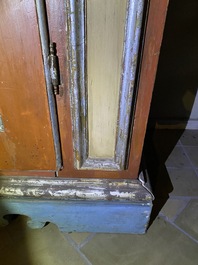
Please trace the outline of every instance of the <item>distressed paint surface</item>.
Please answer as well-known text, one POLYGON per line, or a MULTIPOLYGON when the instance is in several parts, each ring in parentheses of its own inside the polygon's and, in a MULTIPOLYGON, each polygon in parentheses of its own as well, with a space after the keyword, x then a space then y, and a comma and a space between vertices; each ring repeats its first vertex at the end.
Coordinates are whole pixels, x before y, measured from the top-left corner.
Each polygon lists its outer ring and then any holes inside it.
POLYGON ((73 140, 75 167, 78 169, 90 169, 121 170, 125 169, 125 165, 127 153, 127 144, 129 133, 129 126, 132 121, 130 120, 132 108, 131 108, 132 100, 134 96, 134 86, 136 74, 137 59, 138 55, 140 33, 142 17, 142 13, 144 0, 128 0, 125 33, 123 60, 123 71, 121 75, 121 81, 120 98, 116 137, 116 150, 113 159, 90 159, 88 148, 89 144, 88 133, 87 95, 86 70, 86 32, 85 15, 84 11, 86 10, 85 1, 79 0, 78 1, 70 0, 67 3, 67 34, 69 42, 70 73, 71 101, 73 128, 73 140))
POLYGON ((5 130, 2 117, 0 113, 0 133, 5 131, 5 130))
POLYGON ((120 180, 120 181, 104 179, 70 179, 60 180, 55 178, 51 179, 46 178, 32 179, 28 177, 0 177, 0 197, 10 197, 23 198, 28 197, 48 199, 67 200, 83 200, 90 201, 94 200, 99 201, 118 201, 143 202, 152 201, 153 198, 151 193, 143 187, 140 181, 136 180, 120 180))
POLYGON ((51 222, 56 224, 60 230, 68 232, 74 231, 83 232, 123 233, 144 233, 148 224, 152 206, 153 197, 150 191, 144 187, 145 181, 142 176, 141 181, 135 180, 87 179, 73 179, 41 178, 37 179, 28 177, 0 177, 0 225, 6 225, 7 223, 3 216, 11 214, 16 214, 25 215, 29 217, 28 225, 33 228, 41 228, 47 222, 51 222))
POLYGON ((87 79, 88 101, 88 126, 89 148, 89 157, 103 159, 114 158, 116 137, 117 118, 118 110, 120 83, 121 79, 123 47, 127 5, 127 0, 87 0, 86 29, 87 48, 86 50, 87 54, 86 58, 87 64, 87 79))
POLYGON ((152 206, 152 203, 138 203, 104 202, 99 202, 95 201, 91 202, 63 201, 46 200, 8 199, 2 198, 0 206, 0 225, 6 225, 7 223, 3 216, 10 214, 14 214, 27 215, 31 220, 27 223, 33 228, 40 228, 47 222, 51 222, 57 225, 61 231, 70 232, 74 231, 79 232, 91 232, 114 233, 127 233, 140 234, 145 233, 147 227, 152 206))

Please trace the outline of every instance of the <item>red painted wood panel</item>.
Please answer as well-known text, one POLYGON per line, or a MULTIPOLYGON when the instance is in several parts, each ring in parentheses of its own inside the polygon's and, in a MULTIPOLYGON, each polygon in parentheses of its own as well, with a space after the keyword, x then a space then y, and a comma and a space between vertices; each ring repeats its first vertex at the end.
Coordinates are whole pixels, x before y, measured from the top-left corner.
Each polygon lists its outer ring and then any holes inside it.
MULTIPOLYGON (((137 178, 139 169, 147 122, 159 56, 168 3, 168 0, 151 0, 149 10, 141 68, 138 92, 138 98, 135 111, 135 118, 132 130, 129 165, 127 170, 114 172, 91 170, 77 170, 74 168, 73 157, 72 132, 70 104, 69 89, 69 69, 67 53, 66 22, 66 9, 64 0, 46 0, 50 36, 51 40, 57 44, 57 54, 59 58, 61 81, 60 93, 57 97, 58 117, 59 121, 63 159, 63 169, 58 175, 62 177, 75 178, 137 178)), ((45 92, 44 87, 43 71, 41 59, 36 19, 35 18, 35 9, 33 1, 24 1, 18 14, 15 12, 16 20, 21 22, 20 29, 27 33, 25 39, 27 47, 17 45, 22 50, 17 55, 13 53, 14 59, 20 62, 22 54, 25 52, 31 55, 26 55, 25 60, 30 59, 30 64, 26 63, 26 67, 17 67, 17 74, 12 71, 10 72, 17 82, 17 88, 11 99, 16 108, 10 108, 12 115, 16 120, 18 124, 29 124, 34 131, 29 130, 28 135, 32 139, 28 141, 29 145, 26 149, 20 148, 25 156, 29 156, 27 160, 35 163, 34 169, 48 169, 46 161, 46 155, 48 159, 48 166, 54 163, 54 158, 49 117, 45 92), (29 159, 30 155, 27 150, 31 150, 35 135, 40 136, 44 139, 45 148, 49 148, 46 152, 41 150, 37 153, 39 157, 38 161, 29 159), (21 120, 22 105, 34 112, 21 120), (28 83, 28 79, 18 78, 20 71, 24 71, 25 76, 31 77, 33 80, 28 83), (25 95, 24 99, 16 103, 15 101, 19 93, 25 95), (38 125, 46 124, 49 135, 45 135, 43 129, 38 125), (33 74, 29 75, 31 66, 36 74, 37 80, 33 79, 33 74), (23 18, 24 13, 28 2, 31 8, 23 18), (35 57, 40 63, 35 66, 33 62, 35 57), (31 94, 32 99, 27 105, 27 99, 31 94), (39 106, 35 113, 35 100, 39 106), (42 100, 39 96, 42 89, 42 100), (19 119, 15 117, 19 117, 22 123, 18 123, 19 119), (33 96, 30 91, 35 90, 33 96), (28 84, 28 89, 24 84, 28 84), (17 109, 17 114, 13 113, 17 109), (23 24, 25 20, 27 25, 23 24), (43 160, 42 164, 39 159, 43 160), (51 153, 53 158, 49 155, 51 153)), ((4 1, 0 8, 0 11, 3 15, 3 8, 16 5, 20 1, 4 1)), ((13 39, 18 39, 20 44, 19 32, 14 31, 15 25, 10 28, 13 39)), ((27 134, 23 131, 18 128, 18 138, 21 131, 23 132, 20 141, 25 138, 27 134)), ((14 50, 14 41, 10 41, 10 45, 14 50)), ((17 154, 17 159, 21 159, 23 155, 17 154)), ((3 93, 1 88, 0 93, 0 103, 3 93)), ((7 134, 14 139, 14 136, 7 131, 7 134)), ((37 148, 41 149, 41 145, 37 144, 37 148)), ((28 171, 20 174, 28 175, 28 171)), ((45 175, 53 176, 45 171, 45 175)), ((1 38, 0 49, 3 43, 1 38)), ((4 112, 7 104, 5 102, 4 107, 4 112)), ((6 57, 10 57, 9 53, 8 51, 6 57)), ((4 99, 7 95, 4 91, 4 99)), ((8 110, 5 116, 10 114, 8 110)), ((19 174, 15 170, 14 175, 19 174)), ((29 174, 36 175, 36 172, 29 174)), ((0 109, 4 105, 0 104, 0 109)), ((43 174, 38 171, 38 175, 43 174)), ((13 67, 13 63, 9 64, 13 67)), ((25 163, 22 163, 24 168, 25 163)))
POLYGON ((35 4, 35 0, 28 0, 24 1, 16 0, 2 0, 0 3, 0 111, 5 129, 5 131, 0 133, 0 175, 7 174, 2 170, 55 170, 55 157, 52 133, 46 90, 40 43, 35 4))
POLYGON ((138 98, 135 113, 135 120, 132 132, 129 165, 128 169, 124 171, 113 171, 115 172, 96 170, 76 170, 74 167, 73 155, 72 136, 71 115, 69 93, 69 78, 67 50, 67 44, 65 28, 66 28, 66 12, 64 0, 53 0, 47 2, 48 19, 51 39, 57 43, 57 48, 59 59, 62 83, 61 94, 57 97, 58 105, 58 110, 60 125, 61 140, 63 156, 63 161, 64 169, 58 174, 62 177, 89 178, 137 178, 139 169, 147 122, 154 83, 162 38, 168 4, 168 0, 151 0, 150 5, 147 25, 146 30, 145 40, 138 93, 138 98))

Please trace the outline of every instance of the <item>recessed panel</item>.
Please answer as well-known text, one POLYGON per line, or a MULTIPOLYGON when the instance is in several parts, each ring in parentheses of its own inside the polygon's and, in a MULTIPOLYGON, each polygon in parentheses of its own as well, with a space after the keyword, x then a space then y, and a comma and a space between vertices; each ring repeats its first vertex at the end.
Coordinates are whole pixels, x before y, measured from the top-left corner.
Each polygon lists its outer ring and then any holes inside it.
POLYGON ((88 124, 89 146, 89 157, 96 158, 114 158, 116 135, 117 120, 119 104, 119 96, 121 76, 124 38, 126 18, 126 10, 127 0, 87 0, 86 12, 87 22, 86 28, 87 42, 86 52, 87 56, 87 71, 88 105, 88 124))
POLYGON ((132 115, 134 108, 133 100, 135 100, 136 92, 135 87, 136 71, 139 49, 142 15, 144 0, 69 0, 67 3, 67 33, 69 46, 70 80, 70 96, 72 116, 74 163, 75 168, 80 169, 122 170, 126 168, 128 156, 128 141, 132 122, 134 117, 132 115))

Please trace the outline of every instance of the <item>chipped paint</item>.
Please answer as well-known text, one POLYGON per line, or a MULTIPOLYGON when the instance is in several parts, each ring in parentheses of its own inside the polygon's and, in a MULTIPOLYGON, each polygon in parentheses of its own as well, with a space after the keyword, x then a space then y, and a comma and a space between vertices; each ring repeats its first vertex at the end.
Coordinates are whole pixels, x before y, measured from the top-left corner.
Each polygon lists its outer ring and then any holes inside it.
POLYGON ((151 186, 149 180, 147 171, 143 172, 144 171, 140 172, 139 176, 138 177, 139 181, 140 181, 142 186, 149 192, 153 199, 154 201, 154 196, 151 190, 151 186))
POLYGON ((1 114, 0 115, 0 132, 4 132, 5 131, 3 122, 1 114))
POLYGON ((16 188, 17 187, 2 187, 0 190, 0 194, 7 194, 7 196, 13 196, 11 195, 16 194, 16 196, 23 196, 24 194, 20 187, 16 188))
POLYGON ((152 201, 152 197, 150 192, 142 186, 141 182, 137 180, 122 180, 122 181, 102 179, 64 179, 60 180, 55 178, 55 179, 42 178, 36 179, 32 179, 28 177, 0 177, 0 197, 25 197, 59 199, 73 200, 108 201, 134 201, 138 202, 147 203, 152 201))
POLYGON ((87 110, 88 100, 87 96, 86 63, 86 19, 85 21, 86 14, 85 1, 79 0, 70 0, 66 1, 67 15, 67 24, 66 29, 69 46, 70 78, 70 97, 72 116, 73 142, 74 156, 74 161, 76 169, 90 169, 121 170, 125 169, 127 150, 127 143, 129 136, 129 124, 132 124, 130 119, 132 110, 135 106, 132 106, 132 101, 135 96, 134 92, 134 88, 139 47, 140 34, 142 22, 142 13, 144 2, 144 0, 128 0, 125 33, 122 68, 120 94, 119 109, 116 138, 115 153, 114 159, 94 159, 89 157, 88 144, 89 146, 88 131, 88 117, 87 110))
POLYGON ((52 92, 53 91, 52 82, 50 74, 49 61, 48 62, 49 48, 49 37, 46 18, 46 12, 45 1, 35 0, 37 14, 38 22, 39 33, 41 42, 41 47, 43 58, 44 67, 45 75, 46 87, 48 99, 50 116, 51 120, 53 138, 54 142, 54 147, 56 158, 56 171, 59 171, 62 167, 62 156, 60 142, 59 126, 58 125, 56 105, 55 98, 52 92))
MULTIPOLYGON (((126 168, 128 149, 127 142, 129 138, 130 129, 129 128, 130 124, 133 124, 133 120, 130 120, 135 107, 132 103, 136 95, 135 92, 135 82, 136 76, 137 60, 139 53, 141 26, 142 28, 142 14, 145 0, 134 1, 128 1, 128 11, 126 25, 126 39, 124 44, 123 63, 123 70, 121 83, 120 98, 119 106, 118 123, 117 132, 116 151, 116 155, 115 160, 120 166, 122 170, 126 168)), ((134 117, 131 118, 134 119, 134 117)))
POLYGON ((91 202, 74 200, 69 202, 61 200, 42 200, 44 199, 34 200, 25 198, 21 199, 15 198, 10 199, 8 198, 1 198, 0 217, 0 225, 6 225, 7 223, 3 217, 8 214, 15 214, 28 216, 28 224, 33 228, 41 228, 47 221, 56 224, 61 231, 68 232, 92 232, 115 233, 131 233, 140 234, 145 233, 149 220, 148 216, 149 216, 152 208, 151 205, 129 202, 121 202, 117 201, 113 202, 105 201, 93 201, 91 202))
POLYGON ((136 197, 136 194, 135 193, 127 192, 120 192, 119 190, 115 190, 117 191, 113 191, 109 193, 114 197, 118 197, 122 199, 131 199, 136 197))
POLYGON ((61 230, 68 231, 77 231, 81 232, 86 231, 98 232, 135 233, 144 233, 148 224, 151 211, 153 198, 148 190, 142 186, 142 181, 136 180, 122 179, 124 180, 104 179, 62 179, 42 177, 36 178, 16 176, 18 177, 5 176, 7 177, 0 176, 0 197, 1 201, 0 214, 0 225, 6 225, 3 215, 12 214, 19 214, 28 216, 31 220, 31 224, 36 227, 40 223, 51 222, 56 224, 61 230))

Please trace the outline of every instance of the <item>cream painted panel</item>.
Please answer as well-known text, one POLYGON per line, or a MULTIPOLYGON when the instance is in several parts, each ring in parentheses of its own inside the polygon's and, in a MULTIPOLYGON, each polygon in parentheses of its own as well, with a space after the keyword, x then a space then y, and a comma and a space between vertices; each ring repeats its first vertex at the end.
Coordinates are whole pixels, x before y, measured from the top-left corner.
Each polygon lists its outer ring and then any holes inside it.
POLYGON ((127 0, 87 0, 87 74, 88 96, 88 111, 89 153, 89 157, 96 158, 114 158, 116 135, 116 129, 119 100, 119 93, 121 74, 121 69, 124 35, 124 29, 125 25, 127 0))

